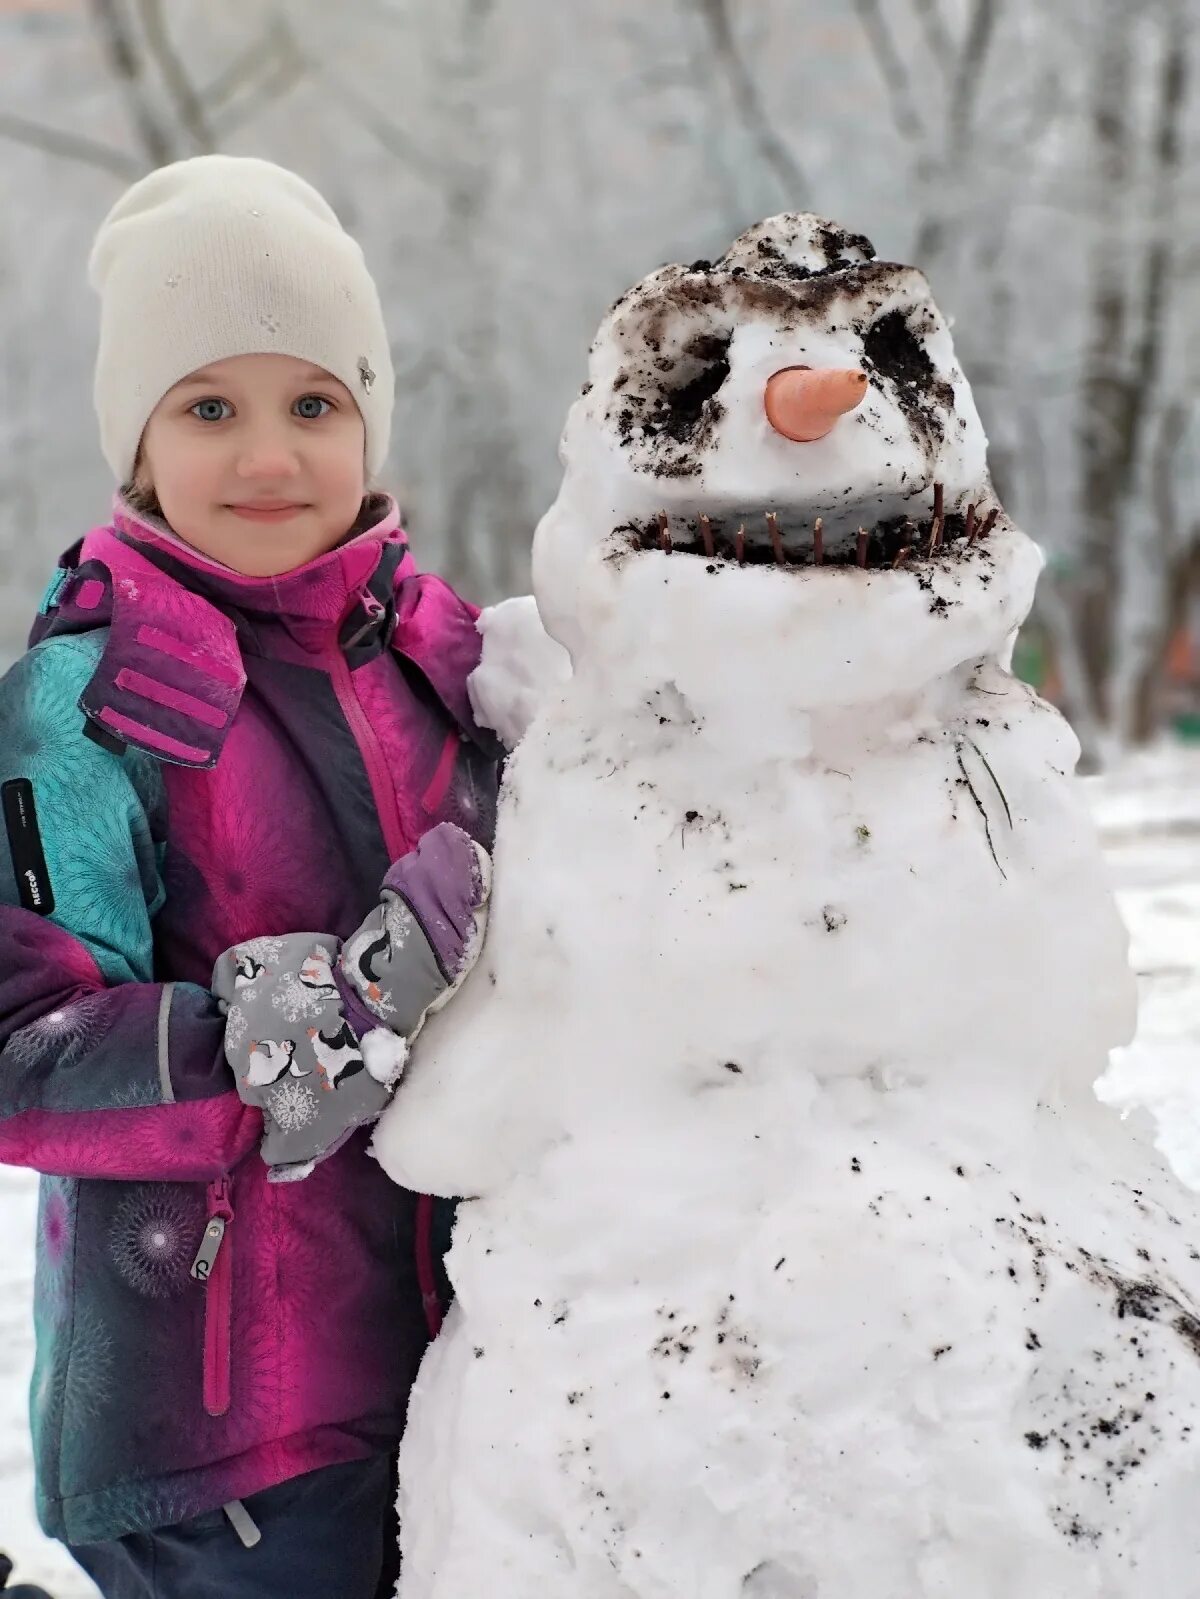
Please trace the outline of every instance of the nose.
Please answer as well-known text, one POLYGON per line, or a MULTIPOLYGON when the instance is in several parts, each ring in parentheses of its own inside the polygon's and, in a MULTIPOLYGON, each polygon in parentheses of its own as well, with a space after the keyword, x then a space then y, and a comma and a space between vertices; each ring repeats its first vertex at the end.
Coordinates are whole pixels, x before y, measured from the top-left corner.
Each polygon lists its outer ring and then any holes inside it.
POLYGON ((827 435, 839 418, 859 405, 867 392, 868 376, 862 369, 829 369, 792 366, 773 373, 766 383, 764 394, 764 409, 771 426, 784 437, 799 442, 814 441, 827 435))
POLYGON ((281 433, 265 429, 244 440, 238 458, 236 471, 240 478, 253 481, 287 479, 296 475, 300 464, 295 448, 281 433))

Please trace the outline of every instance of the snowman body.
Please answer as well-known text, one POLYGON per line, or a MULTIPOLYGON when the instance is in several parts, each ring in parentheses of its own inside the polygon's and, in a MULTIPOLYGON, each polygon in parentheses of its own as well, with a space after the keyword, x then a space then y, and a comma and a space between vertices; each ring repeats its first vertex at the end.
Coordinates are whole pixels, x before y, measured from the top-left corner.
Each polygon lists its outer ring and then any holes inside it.
MULTIPOLYGON (((722 531, 746 510, 746 439, 723 466, 721 417, 697 446, 701 471, 650 485, 695 537, 654 548, 654 521, 613 466, 611 345, 634 338, 619 307, 593 355, 593 385, 568 423, 564 491, 538 533, 539 605, 574 657, 574 678, 537 717, 510 762, 501 803, 490 933, 479 968, 428 1031, 375 1143, 384 1166, 409 1186, 465 1196, 448 1264, 458 1301, 420 1373, 402 1453, 403 1599, 458 1596, 696 1599, 1122 1599, 1189 1590, 1200 1560, 1194 1432, 1200 1424, 1200 1283, 1195 1204, 1090 1089, 1133 1021, 1124 936, 1071 773, 1078 752, 1069 728, 1005 667, 1041 563, 1035 547, 1001 515, 985 540, 958 538, 894 565, 882 556, 904 485, 835 481, 825 562, 795 554, 814 496, 761 472, 795 558, 772 562, 761 543, 734 558, 722 531), (871 525, 875 565, 856 565, 852 500, 871 525), (695 524, 707 486, 716 533, 711 558, 695 524)), ((988 495, 973 410, 941 327, 929 323, 935 376, 966 427, 909 434, 955 515, 988 495)), ((883 383, 871 436, 901 431, 908 414, 883 383)), ((791 261, 811 262, 812 219, 792 219, 791 261)), ((814 315, 839 328, 824 268, 814 315)), ((644 335, 657 302, 634 297, 644 335)))

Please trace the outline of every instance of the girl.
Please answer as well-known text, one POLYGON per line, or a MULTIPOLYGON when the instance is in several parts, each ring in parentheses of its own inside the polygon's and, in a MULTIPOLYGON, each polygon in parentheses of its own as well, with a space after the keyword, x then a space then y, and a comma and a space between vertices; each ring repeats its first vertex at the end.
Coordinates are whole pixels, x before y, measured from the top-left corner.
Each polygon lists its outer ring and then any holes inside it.
POLYGON ((0 684, 0 781, 8 848, 0 847, 0 1159, 43 1172, 35 1304, 38 1344, 31 1407, 42 1526, 66 1543, 106 1596, 368 1596, 392 1590, 391 1463, 417 1364, 440 1316, 429 1202, 392 1186, 368 1152, 369 1130, 424 1013, 452 993, 477 951, 487 885, 483 851, 493 828, 498 745, 474 723, 465 685, 480 653, 474 610, 412 564, 393 501, 368 487, 387 450, 394 380, 378 297, 360 254, 324 201, 299 177, 260 160, 208 156, 162 168, 132 187, 101 226, 90 268, 102 307, 95 393, 103 448, 121 486, 110 525, 95 529, 64 555, 35 624, 30 648, 0 684))

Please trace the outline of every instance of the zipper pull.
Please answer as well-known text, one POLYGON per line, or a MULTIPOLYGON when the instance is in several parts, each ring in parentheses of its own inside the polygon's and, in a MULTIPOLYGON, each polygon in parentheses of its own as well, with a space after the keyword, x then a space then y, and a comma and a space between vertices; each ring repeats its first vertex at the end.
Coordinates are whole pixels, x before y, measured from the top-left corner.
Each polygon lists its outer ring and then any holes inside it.
POLYGON ((230 1198, 230 1180, 223 1175, 208 1186, 209 1213, 200 1245, 190 1269, 190 1276, 205 1284, 208 1280, 225 1235, 227 1227, 234 1215, 230 1198))
POLYGON ((207 1282, 225 1234, 226 1222, 223 1217, 215 1216, 210 1218, 205 1228, 201 1243, 190 1269, 190 1275, 202 1283, 207 1282))

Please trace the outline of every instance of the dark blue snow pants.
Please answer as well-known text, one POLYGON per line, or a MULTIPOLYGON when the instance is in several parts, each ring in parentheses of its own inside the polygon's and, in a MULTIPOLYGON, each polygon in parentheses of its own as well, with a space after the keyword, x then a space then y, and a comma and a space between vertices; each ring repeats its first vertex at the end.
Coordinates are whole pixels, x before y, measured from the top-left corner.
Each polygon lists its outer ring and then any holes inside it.
POLYGON ((224 1510, 216 1510, 171 1527, 97 1544, 70 1546, 70 1553, 91 1577, 105 1599, 391 1599, 398 1576, 398 1530, 395 1520, 395 1465, 393 1456, 379 1455, 368 1460, 323 1468, 246 1498, 242 1505, 261 1537, 249 1548, 224 1510))

